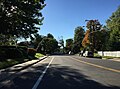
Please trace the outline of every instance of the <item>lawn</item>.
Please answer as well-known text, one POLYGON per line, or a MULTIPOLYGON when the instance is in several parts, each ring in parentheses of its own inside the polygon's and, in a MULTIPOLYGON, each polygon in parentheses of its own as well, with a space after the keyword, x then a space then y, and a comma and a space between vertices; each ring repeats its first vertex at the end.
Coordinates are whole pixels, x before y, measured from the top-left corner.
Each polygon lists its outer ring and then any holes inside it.
POLYGON ((38 58, 45 56, 44 55, 40 53, 36 53, 35 57, 38 58))

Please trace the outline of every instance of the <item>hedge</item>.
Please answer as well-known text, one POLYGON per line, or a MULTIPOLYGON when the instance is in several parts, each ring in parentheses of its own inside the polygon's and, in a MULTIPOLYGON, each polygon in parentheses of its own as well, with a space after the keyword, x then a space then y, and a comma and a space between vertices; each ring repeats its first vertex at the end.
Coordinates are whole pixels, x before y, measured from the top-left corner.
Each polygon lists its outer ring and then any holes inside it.
POLYGON ((28 56, 27 47, 15 46, 0 46, 0 61, 2 61, 9 58, 12 59, 16 58, 20 58, 27 57, 28 56))

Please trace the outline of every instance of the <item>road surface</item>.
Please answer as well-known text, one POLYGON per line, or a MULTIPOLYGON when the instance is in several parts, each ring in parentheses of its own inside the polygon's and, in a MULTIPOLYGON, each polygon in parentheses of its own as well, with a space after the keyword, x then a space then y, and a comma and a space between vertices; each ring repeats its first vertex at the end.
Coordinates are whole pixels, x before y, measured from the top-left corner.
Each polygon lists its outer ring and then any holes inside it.
POLYGON ((18 73, 13 77, 9 79, 8 80, 8 81, 4 83, 4 86, 0 89, 120 89, 120 62, 118 62, 107 60, 85 58, 77 56, 61 56, 57 55, 55 56, 51 56, 33 65, 26 69, 25 69, 18 73))

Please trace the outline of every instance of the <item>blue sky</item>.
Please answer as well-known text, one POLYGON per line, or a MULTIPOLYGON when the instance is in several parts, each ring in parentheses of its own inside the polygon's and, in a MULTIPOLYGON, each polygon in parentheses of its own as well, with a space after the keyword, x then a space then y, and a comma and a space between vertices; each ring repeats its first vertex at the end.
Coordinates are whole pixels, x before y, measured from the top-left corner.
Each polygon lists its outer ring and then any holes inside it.
POLYGON ((58 41, 58 37, 63 36, 64 41, 65 40, 69 38, 73 38, 74 36, 74 31, 77 26, 86 26, 86 24, 85 20, 87 19, 88 20, 93 19, 97 19, 99 20, 101 24, 105 25, 105 21, 111 16, 113 12, 117 10, 117 9, 120 4, 120 0, 45 0, 46 6, 42 11, 42 13, 44 17, 43 25, 40 28, 39 34, 42 35, 47 35, 49 33, 53 34, 53 35, 58 41))

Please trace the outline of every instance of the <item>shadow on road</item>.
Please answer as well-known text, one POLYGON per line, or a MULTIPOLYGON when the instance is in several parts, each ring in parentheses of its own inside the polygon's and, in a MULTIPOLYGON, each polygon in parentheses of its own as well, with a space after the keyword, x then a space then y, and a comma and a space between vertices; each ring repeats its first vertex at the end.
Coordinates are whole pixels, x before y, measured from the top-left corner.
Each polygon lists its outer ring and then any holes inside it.
MULTIPOLYGON (((113 85, 106 86, 95 81, 90 79, 89 77, 82 74, 79 70, 73 69, 69 66, 61 66, 57 64, 51 64, 49 70, 48 68, 47 72, 43 78, 37 89, 120 89, 120 87, 118 86, 111 86, 113 85)), ((42 72, 48 64, 44 64, 42 65, 41 65, 37 67, 31 67, 32 69, 32 71, 29 71, 29 70, 21 75, 12 80, 12 81, 11 85, 7 86, 1 89, 31 89, 36 81, 37 81, 38 77, 40 76, 42 72)))
POLYGON ((95 81, 90 79, 89 77, 84 75, 79 71, 75 69, 70 68, 72 67, 65 66, 55 65, 51 65, 51 66, 47 72, 47 73, 44 77, 38 89, 120 89, 120 87, 114 86, 106 86, 95 81))

